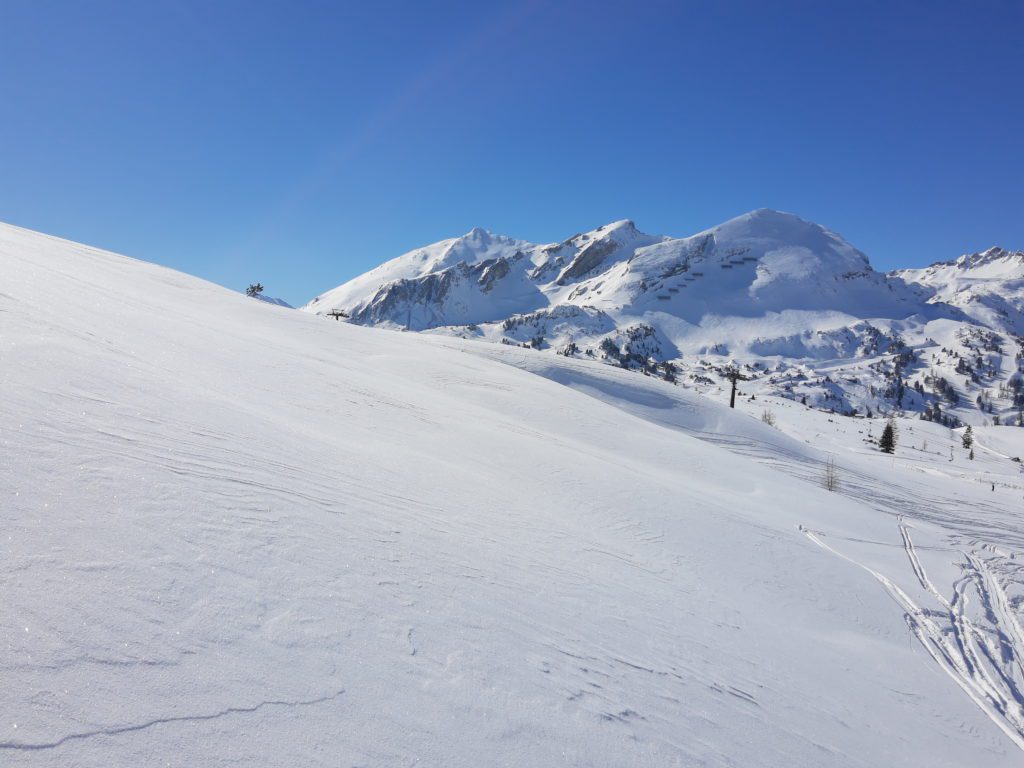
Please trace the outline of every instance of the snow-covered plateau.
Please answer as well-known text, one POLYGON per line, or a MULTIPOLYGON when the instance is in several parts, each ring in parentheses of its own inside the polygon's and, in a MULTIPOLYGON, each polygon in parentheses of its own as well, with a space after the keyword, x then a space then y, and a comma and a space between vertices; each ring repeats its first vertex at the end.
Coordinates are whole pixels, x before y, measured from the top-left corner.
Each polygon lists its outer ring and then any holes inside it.
MULTIPOLYGON (((885 420, 828 413, 763 374, 744 382, 734 411, 717 377, 645 375, 600 361, 602 339, 614 337, 662 363, 692 356, 762 370, 764 356, 810 371, 880 363, 917 375, 942 346, 974 344, 994 382, 1014 367, 1012 327, 991 328, 920 281, 880 275, 836 235, 790 217, 763 211, 686 240, 648 237, 626 221, 554 246, 536 247, 479 232, 416 252, 320 298, 316 311, 345 310, 350 323, 275 306, 170 270, 10 226, 0 233, 0 766, 860 766, 1020 766, 1024 758, 1023 429, 972 422, 973 445, 966 447, 965 429, 919 418, 909 402, 934 398, 909 384, 894 455, 876 446, 885 420), (541 350, 459 337, 516 339, 543 327, 541 350), (543 354, 571 336, 579 353, 543 354), (453 332, 401 333, 387 328, 441 329, 453 332), (632 334, 633 317, 654 329, 632 334)), ((874 411, 899 410, 879 396, 874 411)))

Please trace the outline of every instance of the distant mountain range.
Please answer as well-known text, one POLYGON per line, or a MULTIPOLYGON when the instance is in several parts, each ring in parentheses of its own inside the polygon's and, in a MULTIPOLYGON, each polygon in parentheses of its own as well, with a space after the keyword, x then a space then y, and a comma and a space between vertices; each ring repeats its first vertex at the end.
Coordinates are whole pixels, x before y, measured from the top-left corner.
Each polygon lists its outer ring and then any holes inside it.
POLYGON ((746 376, 745 392, 783 395, 845 414, 906 410, 949 423, 1018 420, 1024 401, 1018 362, 1024 325, 1024 253, 995 248, 919 270, 874 271, 867 257, 836 233, 791 214, 761 208, 687 238, 642 234, 630 220, 617 221, 553 244, 536 244, 476 229, 464 235, 411 251, 313 299, 302 310, 339 317, 351 323, 466 337, 597 359, 713 392, 721 387, 726 367, 738 366, 746 376))
POLYGON ((936 263, 926 268, 897 270, 891 276, 922 286, 929 292, 931 303, 945 303, 957 307, 978 323, 999 330, 1024 335, 1024 252, 993 247, 983 252, 962 256, 953 261, 936 263))

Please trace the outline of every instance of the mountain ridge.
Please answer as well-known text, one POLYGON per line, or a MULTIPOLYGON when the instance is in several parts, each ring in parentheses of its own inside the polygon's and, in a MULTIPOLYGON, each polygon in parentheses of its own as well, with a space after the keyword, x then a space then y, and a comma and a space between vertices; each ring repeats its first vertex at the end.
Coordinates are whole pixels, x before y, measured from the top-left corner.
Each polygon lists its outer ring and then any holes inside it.
POLYGON ((1016 366, 1005 360, 979 360, 976 341, 986 334, 996 334, 1004 356, 1017 349, 1016 338, 1024 329, 1024 262, 1017 278, 1013 253, 997 248, 957 260, 961 273, 1004 267, 999 287, 988 290, 993 275, 964 278, 956 292, 941 289, 945 276, 939 263, 922 270, 875 271, 867 255, 833 230, 793 214, 761 207, 687 237, 644 234, 631 219, 620 219, 555 243, 537 244, 474 228, 464 235, 412 250, 313 299, 301 309, 318 314, 342 311, 351 323, 477 339, 589 357, 665 377, 718 386, 726 366, 746 366, 750 378, 764 380, 751 389, 792 397, 844 413, 907 409, 955 423, 979 416, 963 403, 1002 402, 1002 416, 1020 415, 1016 366), (969 371, 985 369, 957 386, 949 381, 969 371), (1006 283, 1021 279, 1021 288, 1006 300, 1006 283))

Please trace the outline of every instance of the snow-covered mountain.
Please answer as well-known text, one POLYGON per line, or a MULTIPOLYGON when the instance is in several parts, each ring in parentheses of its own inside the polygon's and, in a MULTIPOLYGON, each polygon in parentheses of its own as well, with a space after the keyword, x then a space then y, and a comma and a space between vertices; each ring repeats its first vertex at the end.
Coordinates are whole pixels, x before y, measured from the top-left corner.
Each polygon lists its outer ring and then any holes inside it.
POLYGON ((995 247, 982 252, 962 256, 952 261, 940 262, 923 269, 902 269, 891 274, 908 282, 924 286, 931 294, 930 301, 946 303, 955 306, 982 326, 1024 336, 1024 253, 995 247))
MULTIPOLYGON (((878 421, 841 419, 771 396, 730 409, 687 389, 599 363, 438 335, 389 333, 269 306, 178 272, 0 224, 0 584, 0 762, 5 766, 247 765, 814 766, 1016 766, 1024 753, 1024 639, 1020 618, 1024 533, 1019 506, 1024 430, 979 427, 973 454, 939 424, 903 419, 895 457, 877 452, 878 421), (837 493, 820 488, 822 466, 830 456, 839 468, 837 493), (775 428, 758 417, 773 408, 775 428)), ((623 224, 550 252, 552 282, 605 294, 587 274, 609 268, 651 275, 665 268, 636 260, 658 245, 623 224)), ((725 282, 760 245, 723 263, 716 247, 693 241, 689 273, 725 282)), ((819 256, 843 271, 860 257, 829 239, 819 256)), ((894 306, 911 299, 893 288, 894 306)))
POLYGON ((865 256, 832 232, 792 215, 760 209, 692 237, 680 239, 642 234, 630 220, 618 221, 553 245, 537 245, 476 229, 465 235, 407 253, 314 299, 304 309, 322 314, 332 310, 346 311, 352 322, 416 330, 500 321, 515 315, 560 306, 590 307, 624 316, 640 316, 647 312, 667 314, 698 324, 707 314, 753 316, 786 311, 840 311, 856 317, 905 316, 924 310, 925 295, 873 270, 865 256))
POLYGON ((642 234, 631 221, 618 221, 556 244, 538 245, 477 230, 403 255, 311 301, 303 310, 346 317, 347 322, 473 338, 599 359, 717 392, 726 365, 742 367, 750 393, 783 395, 844 413, 908 410, 951 424, 1019 418, 1024 401, 1016 359, 1020 346, 1014 334, 1021 309, 1021 255, 996 251, 923 270, 884 274, 874 271, 866 256, 832 231, 788 213, 759 209, 686 239, 642 234), (961 275, 950 283, 944 270, 961 275))

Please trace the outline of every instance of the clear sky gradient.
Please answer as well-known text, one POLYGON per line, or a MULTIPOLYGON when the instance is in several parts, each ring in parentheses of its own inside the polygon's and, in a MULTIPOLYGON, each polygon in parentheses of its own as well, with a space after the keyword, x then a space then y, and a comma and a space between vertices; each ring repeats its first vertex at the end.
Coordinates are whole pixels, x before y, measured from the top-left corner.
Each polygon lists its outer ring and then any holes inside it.
POLYGON ((258 279, 271 294, 297 304, 403 251, 480 227, 538 242, 554 241, 618 218, 633 218, 645 232, 685 236, 759 206, 791 211, 841 232, 881 269, 919 265, 996 245, 1024 249, 1024 2, 464 2, 342 2, 0 0, 0 220, 166 264, 239 290, 258 279))

